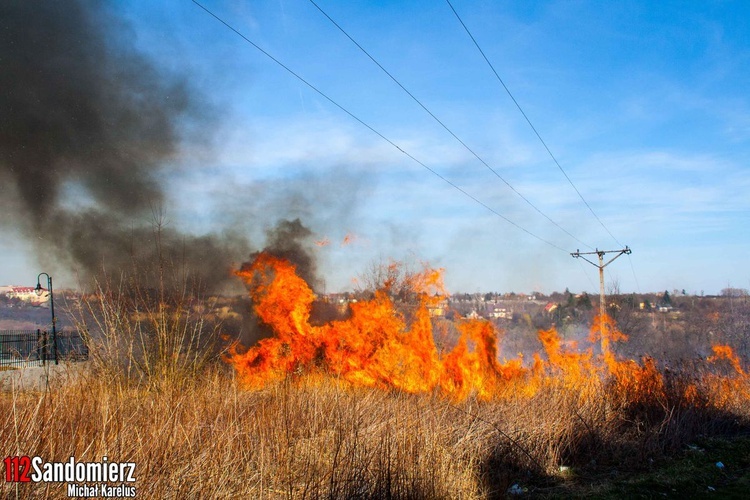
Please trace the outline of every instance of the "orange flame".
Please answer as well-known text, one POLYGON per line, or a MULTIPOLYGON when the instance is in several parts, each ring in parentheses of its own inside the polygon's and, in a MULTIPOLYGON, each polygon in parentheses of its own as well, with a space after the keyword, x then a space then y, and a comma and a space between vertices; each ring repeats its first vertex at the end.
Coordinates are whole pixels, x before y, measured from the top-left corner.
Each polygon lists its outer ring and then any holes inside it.
MULTIPOLYGON (((581 351, 575 343, 563 341, 554 328, 538 332, 544 352, 535 354, 533 366, 525 367, 521 356, 501 363, 498 359, 498 332, 490 322, 483 320, 457 320, 459 336, 451 350, 440 354, 435 343, 429 308, 446 299, 442 270, 425 269, 407 276, 407 284, 417 298, 406 312, 394 301, 392 286, 388 279, 370 299, 349 303, 350 317, 318 326, 312 325, 309 320, 315 294, 297 274, 292 263, 262 252, 250 266, 236 273, 248 284, 257 317, 275 333, 244 352, 233 346, 228 361, 234 366, 241 382, 254 389, 295 374, 326 374, 359 386, 401 390, 410 393, 440 393, 454 400, 462 400, 472 395, 484 400, 501 398, 512 393, 533 395, 543 386, 555 383, 579 390, 604 380, 613 385, 629 404, 660 400, 665 395, 665 381, 654 360, 646 357, 642 362, 617 359, 611 343, 628 339, 609 317, 595 318, 589 340, 593 343, 601 340, 601 355, 595 355, 592 347, 581 351)), ((737 357, 728 346, 716 346, 710 361, 728 360, 742 384, 748 379, 737 357)), ((697 401, 698 386, 692 385, 684 389, 685 401, 697 401)), ((736 388, 739 383, 716 379, 712 384, 720 390, 736 388)), ((387 276, 398 276, 394 268, 387 276)))
POLYGON ((731 347, 727 345, 716 345, 712 348, 714 355, 708 358, 708 362, 715 362, 724 359, 729 361, 735 372, 741 376, 746 376, 746 372, 742 369, 739 358, 733 351, 731 347))
POLYGON ((257 316, 274 330, 274 336, 260 341, 257 345, 245 352, 234 349, 229 359, 243 382, 250 387, 259 387, 293 373, 319 370, 344 379, 354 384, 373 387, 394 388, 413 393, 440 391, 460 399, 474 392, 485 398, 491 397, 500 381, 525 372, 519 361, 503 365, 497 362, 496 330, 488 321, 462 321, 460 325, 461 337, 456 347, 441 359, 434 342, 431 321, 427 306, 442 299, 442 270, 428 270, 410 276, 409 287, 417 293, 419 302, 410 325, 398 310, 389 294, 388 282, 372 299, 350 304, 351 317, 321 326, 312 326, 308 321, 315 295, 304 281, 296 275, 294 265, 264 252, 249 267, 236 273, 248 283, 257 316))

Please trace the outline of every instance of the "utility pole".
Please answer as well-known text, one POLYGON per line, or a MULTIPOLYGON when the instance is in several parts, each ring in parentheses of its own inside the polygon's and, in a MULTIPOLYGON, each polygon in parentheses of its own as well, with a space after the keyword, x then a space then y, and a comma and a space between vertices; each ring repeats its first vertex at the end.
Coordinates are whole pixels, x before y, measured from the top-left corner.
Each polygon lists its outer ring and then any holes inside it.
POLYGON ((605 340, 605 326, 606 308, 604 282, 604 268, 620 256, 624 254, 629 254, 632 252, 627 245, 624 249, 603 251, 596 249, 592 252, 580 252, 580 249, 570 255, 575 258, 581 258, 593 265, 599 269, 600 287, 600 332, 602 340, 603 350, 605 350, 604 346, 608 344, 605 340), (586 255, 594 255, 595 253, 598 257, 598 264, 587 258, 586 255), (604 264, 604 255, 613 253, 617 254, 604 264))

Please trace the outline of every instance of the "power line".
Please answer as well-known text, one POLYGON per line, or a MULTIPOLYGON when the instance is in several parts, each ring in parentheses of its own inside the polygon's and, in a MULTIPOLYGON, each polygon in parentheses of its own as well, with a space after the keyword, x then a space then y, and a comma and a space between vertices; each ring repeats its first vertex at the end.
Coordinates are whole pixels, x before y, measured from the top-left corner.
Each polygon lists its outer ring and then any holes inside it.
POLYGON ((582 263, 580 260, 577 260, 579 266, 594 290, 596 287, 596 286, 593 281, 588 274, 589 273, 586 273, 582 263))
POLYGON ((415 157, 341 105, 278 59, 255 43, 231 25, 196 0, 192 0, 193 3, 255 48, 319 95, 402 153, 409 158, 475 202, 513 226, 540 241, 567 254, 566 250, 524 228, 486 204, 415 157))
POLYGON ((618 245, 623 246, 594 211, 570 178, 556 158, 533 124, 489 60, 480 46, 449 0, 446 1, 460 23, 504 89, 523 116, 553 161, 591 213, 599 223, 618 245))
POLYGON ((591 246, 582 241, 557 223, 542 211, 521 193, 517 190, 459 137, 440 119, 431 111, 389 71, 378 61, 313 0, 309 0, 311 4, 315 7, 344 35, 398 86, 415 102, 458 142, 479 161, 506 185, 510 189, 536 211, 563 232, 579 243, 587 247, 592 248, 591 246))
POLYGON ((633 276, 635 280, 639 295, 640 294, 642 293, 638 279, 636 275, 635 268, 633 264, 631 259, 630 254, 628 254, 628 258, 632 272, 633 276))

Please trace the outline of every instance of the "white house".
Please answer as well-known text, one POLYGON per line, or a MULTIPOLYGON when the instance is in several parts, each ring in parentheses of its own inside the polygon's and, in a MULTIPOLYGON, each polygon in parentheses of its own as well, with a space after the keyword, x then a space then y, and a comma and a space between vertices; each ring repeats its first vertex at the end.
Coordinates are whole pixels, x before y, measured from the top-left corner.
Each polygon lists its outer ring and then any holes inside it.
POLYGON ((42 288, 42 293, 38 295, 35 287, 21 286, 15 286, 11 285, 9 286, 4 286, 0 287, 0 293, 4 293, 8 298, 16 298, 23 301, 31 303, 32 305, 43 306, 47 305, 49 301, 49 294, 47 289, 42 288))

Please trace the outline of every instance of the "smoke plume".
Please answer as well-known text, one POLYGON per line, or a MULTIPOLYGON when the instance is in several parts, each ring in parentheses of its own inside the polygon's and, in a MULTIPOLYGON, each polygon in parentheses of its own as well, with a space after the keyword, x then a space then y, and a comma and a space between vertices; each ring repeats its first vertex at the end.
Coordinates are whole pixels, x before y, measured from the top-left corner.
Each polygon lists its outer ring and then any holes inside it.
POLYGON ((110 11, 105 3, 96 0, 46 1, 9 0, 0 4, 0 111, 0 202, 4 215, 2 224, 11 224, 33 242, 43 261, 53 260, 89 277, 105 269, 118 270, 129 264, 152 263, 159 258, 193 271, 209 287, 230 276, 231 263, 249 254, 249 244, 237 235, 192 236, 170 227, 158 213, 165 205, 165 191, 160 184, 169 163, 177 155, 185 124, 205 131, 211 127, 195 127, 212 114, 180 76, 167 73, 134 49, 127 26, 110 11))
MULTIPOLYGON (((299 218, 292 220, 280 219, 276 225, 266 231, 266 245, 262 251, 289 261, 295 265, 297 275, 304 279, 313 289, 320 287, 323 283, 317 272, 317 263, 312 245, 313 232, 304 226, 299 218)), ((240 270, 246 270, 258 256, 260 252, 256 252, 250 255, 250 260, 242 264, 240 270)))

